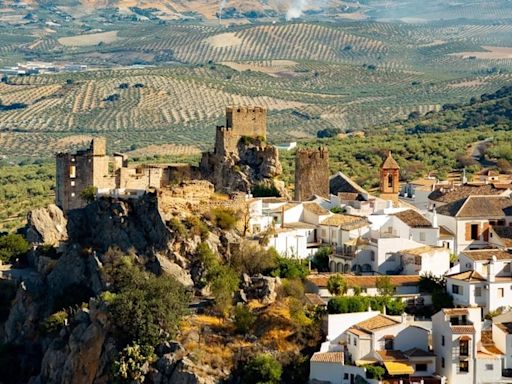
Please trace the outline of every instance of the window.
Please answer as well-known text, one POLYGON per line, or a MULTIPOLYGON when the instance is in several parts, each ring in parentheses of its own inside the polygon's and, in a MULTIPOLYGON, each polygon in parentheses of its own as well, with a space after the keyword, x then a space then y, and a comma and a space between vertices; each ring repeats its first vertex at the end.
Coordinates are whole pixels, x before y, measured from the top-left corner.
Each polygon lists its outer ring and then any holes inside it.
POLYGON ((453 294, 462 295, 463 291, 462 286, 460 286, 453 284, 452 287, 452 292, 453 294))
POLYGON ((351 342, 351 338, 350 333, 347 338, 347 344, 350 344, 351 342))
POLYGON ((357 339, 355 336, 353 342, 354 346, 357 346, 357 339))
POLYGON ((500 226, 505 226, 506 223, 505 220, 498 220, 498 221, 497 225, 500 226))
POLYGON ((420 232, 420 241, 426 241, 426 236, 424 232, 420 232))
POLYGON ((375 260, 375 253, 372 249, 372 251, 370 251, 370 258, 373 263, 375 260))
POLYGON ((69 169, 69 177, 72 178, 76 178, 76 167, 75 165, 71 165, 69 169))
POLYGON ((466 268, 471 268, 472 264, 471 266, 471 263, 466 263, 466 268))
POLYGON ((441 345, 444 346, 445 344, 445 338, 443 334, 441 337, 441 345))
MULTIPOLYGON (((442 368, 445 368, 445 359, 443 356, 441 359, 441 364, 442 368)), ((444 341, 444 336, 443 339, 444 341)))
POLYGON ((477 224, 472 224, 471 227, 471 240, 479 240, 479 225, 477 224))
POLYGON ((73 179, 71 182, 71 187, 74 187, 76 183, 75 182, 73 179))
POLYGON ((469 354, 469 341, 465 340, 460 340, 459 343, 459 352, 461 356, 468 356, 469 354))
POLYGON ((464 360, 463 360, 459 362, 459 372, 464 373, 470 372, 469 371, 469 365, 468 361, 464 360))
POLYGON ((475 287, 475 297, 481 297, 482 295, 482 288, 480 287, 475 287))
POLYGON ((427 364, 421 363, 420 364, 416 364, 415 366, 415 370, 416 372, 420 371, 418 372, 423 372, 427 371, 427 364))
POLYGON ((71 194, 71 197, 75 197, 75 193, 73 191, 71 194))
POLYGON ((393 338, 385 338, 384 345, 385 350, 393 350, 394 348, 394 342, 393 338))
POLYGON ((498 296, 499 298, 503 298, 504 296, 504 288, 498 288, 498 296))
POLYGON ((485 370, 490 371, 494 370, 494 365, 492 364, 486 364, 485 366, 485 370))
POLYGON ((421 262, 422 259, 421 256, 415 256, 414 260, 415 265, 420 265, 420 267, 422 263, 421 262))
POLYGON ((348 373, 344 373, 344 380, 349 380, 349 374, 348 373))

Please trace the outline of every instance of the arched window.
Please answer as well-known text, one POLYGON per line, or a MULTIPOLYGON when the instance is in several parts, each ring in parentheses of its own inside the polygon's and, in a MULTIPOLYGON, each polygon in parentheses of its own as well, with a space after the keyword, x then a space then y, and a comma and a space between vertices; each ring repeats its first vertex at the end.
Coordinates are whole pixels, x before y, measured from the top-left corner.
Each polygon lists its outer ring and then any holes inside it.
POLYGON ((335 261, 331 261, 330 264, 330 268, 329 268, 331 272, 336 272, 336 263, 335 261))
POLYGON ((343 263, 339 262, 341 263, 337 263, 337 271, 335 272, 343 273, 343 263))
POLYGON ((392 173, 389 173, 387 178, 388 180, 388 188, 393 188, 394 184, 393 175, 392 173))
POLYGON ((350 266, 347 262, 345 265, 344 263, 344 268, 343 272, 346 273, 348 273, 349 272, 350 266))

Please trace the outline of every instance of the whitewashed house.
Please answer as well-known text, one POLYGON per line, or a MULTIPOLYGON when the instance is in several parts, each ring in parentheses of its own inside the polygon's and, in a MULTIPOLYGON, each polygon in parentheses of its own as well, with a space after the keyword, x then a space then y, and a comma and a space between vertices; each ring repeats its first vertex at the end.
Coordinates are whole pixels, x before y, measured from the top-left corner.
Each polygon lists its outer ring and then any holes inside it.
POLYGON ((433 276, 442 277, 450 268, 450 257, 451 253, 449 249, 444 247, 426 246, 400 251, 398 253, 401 257, 403 269, 402 274, 407 275, 423 275, 432 274, 433 276))
POLYGON ((503 370, 512 370, 512 310, 505 313, 497 316, 492 319, 492 338, 496 346, 499 350, 503 352, 503 370))
POLYGON ((456 254, 466 250, 488 248, 491 246, 490 239, 490 226, 509 226, 512 222, 512 200, 510 197, 498 196, 470 196, 445 205, 437 209, 439 224, 444 226, 455 234, 455 250, 456 254))
POLYGON ((432 318, 432 338, 433 350, 437 357, 436 364, 437 373, 447 378, 447 383, 473 383, 477 384, 492 383, 497 383, 501 380, 502 370, 502 354, 494 344, 482 341, 482 323, 481 312, 479 308, 456 308, 454 309, 444 309, 435 314, 432 318))
POLYGON ((512 306, 512 253, 506 251, 494 249, 467 251, 463 252, 459 255, 457 268, 459 272, 448 274, 446 277, 448 293, 452 295, 455 305, 464 306, 481 307, 484 314, 499 309, 506 309, 512 306))

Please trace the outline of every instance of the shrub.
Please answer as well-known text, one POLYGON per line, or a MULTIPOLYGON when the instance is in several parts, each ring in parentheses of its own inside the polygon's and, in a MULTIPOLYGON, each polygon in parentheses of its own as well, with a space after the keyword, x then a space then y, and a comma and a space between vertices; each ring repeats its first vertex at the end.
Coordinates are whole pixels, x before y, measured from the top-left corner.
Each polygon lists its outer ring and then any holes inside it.
POLYGON ((92 186, 91 186, 84 188, 80 193, 80 197, 85 201, 90 204, 91 203, 95 200, 97 192, 97 191, 96 187, 92 186))
POLYGON ((180 220, 176 218, 172 218, 168 223, 168 225, 170 229, 181 237, 186 237, 187 233, 187 230, 185 226, 180 220))
POLYGON ((335 137, 341 133, 342 131, 341 129, 337 128, 325 128, 327 129, 319 130, 317 133, 317 138, 321 138, 319 139, 326 138, 331 138, 335 137))
POLYGON ((24 237, 18 234, 8 234, 0 237, 0 260, 3 262, 12 263, 17 259, 22 257, 28 252, 30 248, 30 244, 26 241, 24 237))
POLYGON ((274 269, 277 265, 277 261, 279 257, 277 251, 273 248, 266 249, 256 244, 248 242, 243 242, 238 250, 233 255, 230 261, 230 265, 239 273, 241 274, 245 273, 251 276, 260 273, 264 274, 274 269))
POLYGON ((247 365, 244 374, 244 378, 243 382, 249 384, 276 384, 280 382, 282 371, 282 365, 270 354, 260 354, 246 364, 247 365))
POLYGON ((46 319, 45 319, 41 325, 41 332, 44 334, 49 334, 57 332, 63 327, 67 324, 68 318, 68 313, 62 310, 55 313, 51 315, 46 319))
POLYGON ((235 307, 234 316, 234 321, 235 327, 237 332, 241 334, 247 334, 253 326, 256 321, 256 316, 252 313, 248 307, 240 303, 235 307))
POLYGON ((207 240, 209 235, 209 230, 207 225, 196 216, 190 216, 184 221, 186 222, 186 226, 189 230, 190 233, 194 236, 199 236, 203 242, 204 241, 207 240))
POLYGON ((279 257, 277 261, 277 266, 271 273, 272 276, 283 278, 288 278, 292 279, 296 278, 303 279, 309 274, 307 262, 300 260, 292 259, 284 257, 279 257))
POLYGON ((337 214, 341 214, 346 213, 346 209, 341 207, 334 207, 329 210, 333 213, 337 214))
POLYGON ((304 296, 304 285, 300 279, 284 279, 281 286, 280 290, 282 295, 286 297, 292 297, 298 299, 302 299, 304 296))
POLYGON ((155 356, 153 347, 148 345, 140 345, 134 342, 132 345, 128 345, 122 350, 118 359, 113 363, 113 373, 116 383, 143 383, 145 379, 145 371, 144 367, 147 363, 151 363, 155 360, 155 356))
POLYGON ((268 185, 262 184, 260 183, 253 186, 251 192, 254 197, 279 197, 280 193, 278 189, 273 185, 268 185))
POLYGON ((366 365, 364 367, 366 370, 366 374, 368 379, 371 379, 380 380, 384 377, 385 373, 386 372, 384 368, 380 366, 366 365))
POLYGON ((327 283, 327 288, 330 293, 337 296, 346 293, 347 289, 347 284, 345 280, 341 275, 337 274, 336 275, 330 276, 327 283))
POLYGON ((214 208, 211 212, 211 218, 215 225, 219 227, 224 230, 229 230, 233 229, 237 221, 237 218, 235 213, 233 210, 225 208, 214 208))
POLYGON ((234 292, 239 288, 239 278, 235 271, 228 266, 218 264, 208 272, 208 280, 211 282, 210 287, 215 300, 215 306, 218 312, 225 316, 228 314, 232 306, 234 292))

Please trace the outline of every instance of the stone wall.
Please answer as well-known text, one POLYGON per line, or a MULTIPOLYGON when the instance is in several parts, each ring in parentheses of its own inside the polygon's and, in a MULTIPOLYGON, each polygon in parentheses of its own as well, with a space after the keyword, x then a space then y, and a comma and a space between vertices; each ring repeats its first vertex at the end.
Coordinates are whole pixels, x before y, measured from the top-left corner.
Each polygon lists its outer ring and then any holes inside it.
POLYGON ((330 174, 329 167, 329 154, 326 148, 306 148, 297 150, 295 164, 295 201, 303 201, 309 199, 312 195, 317 195, 328 198, 329 196, 329 178, 330 174))

